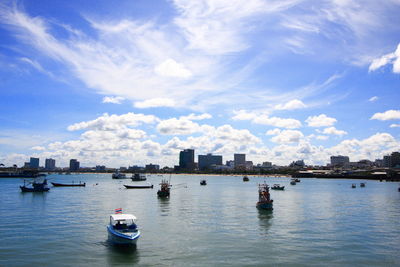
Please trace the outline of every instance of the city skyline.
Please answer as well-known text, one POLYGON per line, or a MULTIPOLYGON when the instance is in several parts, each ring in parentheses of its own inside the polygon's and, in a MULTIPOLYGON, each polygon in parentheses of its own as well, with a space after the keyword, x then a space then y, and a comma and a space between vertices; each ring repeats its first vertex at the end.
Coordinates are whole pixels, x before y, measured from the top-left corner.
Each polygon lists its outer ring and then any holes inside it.
POLYGON ((256 0, 244 1, 120 1, 118 6, 108 1, 72 1, 65 3, 46 1, 6 1, 0 4, 0 92, 0 163, 23 165, 30 157, 56 159, 57 165, 68 166, 70 159, 76 159, 88 166, 103 165, 114 167, 155 163, 165 166, 176 166, 180 151, 193 148, 199 156, 211 153, 232 160, 235 153, 243 153, 254 162, 272 161, 282 166, 301 159, 311 165, 325 165, 332 155, 347 155, 353 161, 365 159, 375 160, 400 149, 400 108, 398 103, 400 66, 400 3, 393 1, 260 1, 256 0))

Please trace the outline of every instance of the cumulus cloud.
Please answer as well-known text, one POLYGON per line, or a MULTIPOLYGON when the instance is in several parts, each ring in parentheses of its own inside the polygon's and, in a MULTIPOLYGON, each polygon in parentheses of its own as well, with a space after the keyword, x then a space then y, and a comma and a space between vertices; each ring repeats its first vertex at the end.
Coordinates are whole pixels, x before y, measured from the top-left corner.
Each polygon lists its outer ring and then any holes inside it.
POLYGON ((192 74, 183 64, 179 63, 172 59, 168 59, 154 68, 155 72, 159 75, 168 77, 189 78, 192 74))
POLYGON ((271 138, 271 141, 282 144, 293 143, 298 143, 304 137, 303 133, 297 130, 284 130, 275 136, 271 138))
POLYGON ((177 105, 173 99, 165 98, 151 98, 153 99, 144 100, 146 101, 136 102, 134 103, 134 107, 139 108, 144 108, 163 107, 173 107, 177 105))
POLYGON ((379 98, 376 96, 374 96, 369 99, 370 102, 374 102, 378 100, 379 98))
POLYGON ((201 131, 202 128, 199 124, 195 123, 190 120, 182 118, 178 119, 176 118, 172 118, 170 119, 164 120, 160 122, 157 126, 157 130, 162 134, 167 135, 187 135, 195 133, 201 131))
POLYGON ((320 127, 331 126, 338 121, 335 118, 329 117, 324 114, 321 114, 317 116, 309 116, 306 120, 308 126, 313 127, 320 127))
POLYGON ((392 124, 391 123, 390 128, 396 128, 400 127, 400 124, 392 124))
POLYGON ((212 118, 212 115, 208 113, 205 113, 197 115, 193 113, 192 113, 187 116, 183 116, 180 118, 191 120, 201 120, 208 119, 212 118))
POLYGON ((240 110, 238 111, 234 111, 234 115, 235 114, 232 118, 234 120, 249 120, 253 123, 258 124, 291 129, 300 128, 302 125, 300 121, 292 118, 288 118, 272 117, 267 114, 263 113, 255 112, 251 112, 244 110, 240 110))
POLYGON ((321 132, 324 134, 338 135, 342 136, 340 135, 345 135, 348 133, 345 131, 336 129, 335 127, 328 127, 330 128, 326 128, 321 132))
POLYGON ((46 148, 42 146, 35 146, 30 149, 34 150, 39 151, 44 151, 46 148))
POLYGON ((389 53, 384 55, 379 58, 373 60, 369 67, 369 71, 374 71, 380 68, 389 64, 393 64, 392 71, 395 73, 400 73, 400 43, 395 51, 396 52, 389 53))
POLYGON ((124 99, 125 101, 125 98, 118 96, 114 97, 106 96, 107 97, 103 97, 102 103, 108 103, 117 104, 121 104, 124 99))
POLYGON ((281 130, 277 128, 271 130, 268 130, 266 133, 266 135, 276 135, 280 134, 281 130))
POLYGON ((373 119, 385 121, 388 120, 393 120, 400 119, 400 110, 389 110, 382 113, 376 113, 369 119, 373 120, 373 119))
POLYGON ((304 108, 308 107, 300 100, 294 99, 284 104, 280 104, 275 106, 275 109, 280 110, 291 110, 304 108))

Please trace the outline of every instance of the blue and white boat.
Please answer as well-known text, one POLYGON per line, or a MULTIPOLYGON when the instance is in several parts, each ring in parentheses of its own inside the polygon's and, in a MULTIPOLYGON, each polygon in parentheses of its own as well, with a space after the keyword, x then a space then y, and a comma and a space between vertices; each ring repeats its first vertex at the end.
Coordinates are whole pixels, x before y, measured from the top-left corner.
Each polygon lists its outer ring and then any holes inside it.
POLYGON ((128 245, 132 244, 136 244, 136 243, 140 236, 140 232, 136 224, 136 217, 131 214, 114 214, 110 216, 110 222, 107 228, 108 232, 109 240, 117 244, 124 244, 128 245))

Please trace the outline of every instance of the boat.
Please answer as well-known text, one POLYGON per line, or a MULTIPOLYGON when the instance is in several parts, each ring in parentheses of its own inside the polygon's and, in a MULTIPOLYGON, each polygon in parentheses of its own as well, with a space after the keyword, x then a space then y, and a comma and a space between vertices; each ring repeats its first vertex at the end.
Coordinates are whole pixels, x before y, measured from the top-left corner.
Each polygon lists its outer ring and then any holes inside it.
POLYGON ((138 173, 134 173, 136 174, 132 175, 131 180, 134 181, 146 181, 146 175, 144 174, 138 173))
POLYGON ((51 182, 51 184, 55 187, 85 187, 86 185, 86 183, 80 183, 82 182, 76 183, 72 182, 71 184, 67 184, 57 183, 51 182))
POLYGON ((273 190, 284 190, 285 186, 280 186, 280 184, 275 184, 270 188, 273 190))
POLYGON ((351 188, 356 188, 356 184, 352 184, 351 188))
POLYGON ((161 187, 160 188, 157 193, 158 197, 163 197, 161 198, 169 197, 170 195, 170 190, 171 186, 169 182, 165 179, 163 179, 160 184, 161 187))
POLYGON ((360 187, 365 187, 365 183, 360 183, 360 187))
POLYGON ((200 185, 207 185, 207 184, 206 180, 201 180, 200 183, 200 185))
POLYGON ((125 185, 123 186, 127 189, 152 189, 153 187, 153 185, 151 184, 149 185, 125 185))
POLYGON ((259 184, 259 200, 256 205, 257 209, 273 210, 273 201, 274 200, 270 199, 269 187, 268 185, 264 183, 265 184, 259 184))
POLYGON ((109 240, 116 244, 135 245, 137 241, 140 236, 140 232, 136 224, 136 217, 131 214, 124 214, 120 213, 118 214, 114 214, 110 215, 110 222, 107 228, 108 232, 109 240))
POLYGON ((20 186, 21 191, 24 192, 46 192, 50 190, 51 189, 47 187, 47 179, 43 179, 45 180, 42 182, 32 182, 32 187, 28 187, 27 188, 26 183, 24 179, 24 185, 22 186, 20 186))
POLYGON ((301 182, 302 181, 298 178, 296 178, 295 181, 297 183, 301 182))
POLYGON ((296 183, 295 179, 292 179, 290 182, 291 185, 296 185, 296 183))
POLYGON ((243 178, 244 183, 245 182, 249 181, 248 175, 247 177, 246 174, 243 178))
POLYGON ((122 173, 121 173, 117 170, 116 172, 112 174, 112 178, 115 179, 126 179, 126 175, 122 173))

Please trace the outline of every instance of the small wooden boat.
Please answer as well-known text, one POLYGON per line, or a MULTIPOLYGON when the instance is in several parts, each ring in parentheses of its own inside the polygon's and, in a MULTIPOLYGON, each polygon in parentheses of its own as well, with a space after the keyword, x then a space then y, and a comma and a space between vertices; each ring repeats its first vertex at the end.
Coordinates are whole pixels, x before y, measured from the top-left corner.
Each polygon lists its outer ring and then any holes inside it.
POLYGON ((201 180, 200 183, 200 185, 207 185, 207 184, 206 180, 201 180))
POLYGON ((75 184, 75 183, 68 184, 56 183, 51 182, 51 184, 55 187, 85 187, 86 185, 86 183, 82 183, 80 182, 75 184))
POLYGON ((360 183, 360 187, 365 187, 365 183, 360 183))
POLYGON ((160 184, 161 187, 160 188, 157 193, 158 197, 163 198, 169 197, 170 195, 170 190, 171 186, 169 182, 169 181, 163 179, 160 184))
POLYGON ((135 173, 131 178, 132 181, 146 181, 146 179, 147 179, 145 174, 135 173))
POLYGON ((130 245, 135 244, 140 236, 140 232, 137 227, 136 222, 136 216, 129 214, 114 214, 110 216, 110 222, 107 228, 108 232, 109 240, 117 244, 121 244, 130 245))
POLYGON ((284 190, 285 186, 280 186, 280 184, 275 184, 270 188, 273 190, 284 190))
POLYGON ((352 184, 351 188, 356 188, 356 184, 352 184))
POLYGON ((269 186, 266 184, 259 184, 259 200, 256 205, 257 209, 273 210, 273 201, 274 200, 270 199, 269 186))
POLYGON ((247 177, 246 174, 243 178, 243 182, 245 182, 249 181, 248 175, 247 177))
POLYGON ((291 185, 296 185, 296 183, 295 179, 292 179, 290 182, 291 185))
POLYGON ((32 187, 27 187, 25 181, 24 179, 24 185, 22 186, 20 186, 21 191, 24 192, 46 192, 50 190, 51 189, 47 187, 47 179, 44 180, 44 181, 40 183, 41 182, 34 182, 32 183, 32 187))
POLYGON ((152 183, 151 185, 125 185, 123 186, 127 189, 152 189, 153 187, 152 183))

